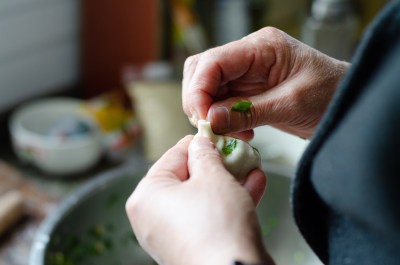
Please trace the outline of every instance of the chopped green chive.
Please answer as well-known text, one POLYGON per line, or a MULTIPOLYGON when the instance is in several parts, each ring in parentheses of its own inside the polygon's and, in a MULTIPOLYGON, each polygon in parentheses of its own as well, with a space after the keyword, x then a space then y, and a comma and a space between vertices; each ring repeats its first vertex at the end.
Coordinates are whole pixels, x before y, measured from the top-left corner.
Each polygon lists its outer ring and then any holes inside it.
POLYGON ((252 148, 259 154, 260 154, 259 150, 255 147, 253 145, 252 148))
POLYGON ((92 227, 88 232, 89 235, 95 238, 102 238, 104 236, 105 232, 105 230, 103 226, 101 225, 96 225, 92 227))
POLYGON ((223 149, 222 150, 223 154, 226 156, 232 153, 232 151, 236 148, 237 144, 237 140, 235 139, 230 139, 223 149))
POLYGON ((111 194, 107 199, 107 207, 112 207, 116 205, 119 200, 119 195, 117 194, 111 194))
POLYGON ((252 104, 252 102, 244 101, 238 101, 235 105, 231 107, 231 110, 234 111, 243 112, 247 112, 250 108, 250 107, 252 104))

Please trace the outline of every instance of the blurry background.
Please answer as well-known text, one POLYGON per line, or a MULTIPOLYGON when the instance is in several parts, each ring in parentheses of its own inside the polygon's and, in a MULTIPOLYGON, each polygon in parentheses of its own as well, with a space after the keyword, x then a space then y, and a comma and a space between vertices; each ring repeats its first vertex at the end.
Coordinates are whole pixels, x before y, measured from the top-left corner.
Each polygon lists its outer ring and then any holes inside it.
MULTIPOLYGON (((0 210, 6 192, 17 189, 21 196, 11 196, 14 207, 13 213, 19 221, 14 230, 7 230, 0 211, 0 265, 26 264, 34 231, 40 222, 72 188, 80 185, 83 181, 133 159, 143 159, 152 162, 184 135, 195 132, 182 112, 180 94, 183 63, 188 56, 242 37, 265 26, 273 26, 338 59, 349 60, 362 33, 376 14, 387 1, 381 0, 111 0, 0 0, 0 141, 0 210), (55 97, 60 97, 79 100, 80 107, 90 114, 101 136, 101 144, 92 150, 102 150, 83 171, 73 167, 64 177, 61 168, 50 171, 43 168, 41 162, 54 166, 73 159, 80 160, 79 156, 69 154, 56 162, 52 162, 57 155, 46 150, 46 144, 54 140, 40 141, 34 137, 35 142, 27 144, 11 142, 15 137, 10 125, 14 113, 32 102, 43 98, 51 100, 55 97), (22 201, 29 202, 26 210, 21 210, 22 201)), ((264 160, 293 169, 307 144, 304 140, 278 131, 268 126, 256 128, 256 136, 252 144, 259 149, 264 160)), ((62 109, 58 102, 53 109, 45 109, 39 117, 26 118, 24 127, 32 127, 44 139, 50 132, 65 133, 65 127, 68 134, 88 137, 93 143, 95 132, 79 117, 72 121, 57 118, 52 114, 62 109), (46 129, 40 126, 48 126, 47 118, 57 122, 46 129)), ((70 148, 67 144, 73 137, 64 135, 56 149, 70 148)))
MULTIPOLYGON (((142 65, 148 62, 167 61, 173 65, 178 78, 183 60, 190 54, 237 39, 250 32, 268 25, 277 27, 300 39, 302 30, 307 24, 307 18, 311 16, 311 1, 307 0, 170 0, 137 0, 133 1, 123 0, 108 1, 104 0, 0 0, 0 110, 4 111, 25 99, 60 91, 75 90, 78 96, 90 97, 112 89, 123 87, 123 75, 125 67, 142 65)), ((338 2, 341 6, 352 4, 353 10, 337 11, 342 13, 327 24, 338 24, 346 19, 344 12, 357 17, 356 35, 352 36, 353 44, 357 41, 362 31, 386 0, 357 0, 351 1, 329 0, 315 0, 329 7, 327 12, 334 11, 328 2, 338 2)), ((306 40, 312 43, 312 36, 306 40)))
MULTIPOLYGON (((145 145, 152 143, 159 146, 165 143, 153 143, 154 136, 147 133, 158 129, 171 130, 170 135, 180 129, 159 151, 162 152, 182 135, 193 132, 184 125, 156 128, 147 128, 161 121, 153 118, 158 113, 149 114, 149 104, 155 108, 173 110, 168 114, 172 117, 178 116, 183 119, 180 106, 180 83, 184 61, 188 56, 242 37, 265 26, 273 26, 338 59, 349 60, 363 30, 387 1, 383 0, 197 0, 117 0, 113 1, 97 0, 0 0, 0 120, 3 129, 1 135, 4 140, 8 137, 6 125, 10 112, 19 106, 41 97, 66 96, 84 99, 97 99, 92 110, 106 133, 115 132, 116 120, 121 120, 121 109, 133 107, 134 123, 138 122, 143 129, 145 145), (158 91, 165 81, 169 82, 168 89, 161 89, 165 96, 158 91), (175 95, 175 101, 165 102, 169 95, 175 95), (114 111, 112 115, 107 109, 111 106, 114 111)), ((149 156, 154 160, 160 153, 149 156)))

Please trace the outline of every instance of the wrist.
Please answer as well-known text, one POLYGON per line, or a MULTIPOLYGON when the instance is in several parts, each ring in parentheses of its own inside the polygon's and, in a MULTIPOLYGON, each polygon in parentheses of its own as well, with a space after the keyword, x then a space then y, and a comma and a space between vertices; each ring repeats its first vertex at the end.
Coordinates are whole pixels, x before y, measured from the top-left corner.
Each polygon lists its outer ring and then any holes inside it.
POLYGON ((180 252, 185 254, 181 255, 170 264, 201 265, 205 264, 212 265, 232 265, 236 263, 246 265, 273 265, 275 264, 272 259, 266 251, 262 243, 258 244, 255 244, 242 239, 239 244, 220 244, 217 246, 197 248, 196 252, 186 251, 184 250, 180 252))
POLYGON ((231 247, 223 246, 220 247, 216 255, 212 256, 207 260, 206 264, 214 264, 218 265, 225 264, 234 264, 241 265, 239 264, 248 265, 273 265, 275 264, 265 249, 263 243, 260 241, 255 244, 254 245, 254 241, 246 242, 243 239, 242 244, 231 245, 231 247))
POLYGON ((269 265, 274 263, 267 263, 265 262, 261 263, 256 263, 258 264, 253 263, 249 264, 251 263, 245 263, 238 261, 236 261, 232 264, 235 265, 269 265))

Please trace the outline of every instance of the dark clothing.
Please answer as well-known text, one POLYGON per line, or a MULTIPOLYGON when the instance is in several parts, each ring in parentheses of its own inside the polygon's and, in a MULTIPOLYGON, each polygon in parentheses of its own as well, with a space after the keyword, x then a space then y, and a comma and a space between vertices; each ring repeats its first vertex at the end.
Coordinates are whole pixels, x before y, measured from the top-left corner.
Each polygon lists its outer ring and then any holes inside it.
POLYGON ((300 162, 292 188, 292 204, 295 220, 303 236, 324 263, 334 265, 354 264, 361 265, 385 265, 400 264, 400 1, 394 1, 389 4, 367 30, 353 59, 351 68, 338 88, 328 110, 300 162))

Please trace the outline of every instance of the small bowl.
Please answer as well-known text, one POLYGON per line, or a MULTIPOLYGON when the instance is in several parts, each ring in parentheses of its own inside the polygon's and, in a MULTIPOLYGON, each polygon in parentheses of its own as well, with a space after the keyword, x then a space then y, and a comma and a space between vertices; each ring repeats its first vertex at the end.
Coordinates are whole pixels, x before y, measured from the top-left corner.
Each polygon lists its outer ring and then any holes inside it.
POLYGON ((90 168, 96 164, 102 155, 102 146, 101 135, 95 123, 89 116, 84 113, 82 106, 85 101, 69 98, 50 98, 48 99, 38 100, 27 104, 16 110, 11 117, 9 125, 13 147, 16 154, 22 161, 33 165, 45 172, 52 175, 69 175, 82 172, 90 168), (70 118, 85 124, 86 130, 76 134, 63 137, 49 133, 55 125, 66 118, 70 118))

